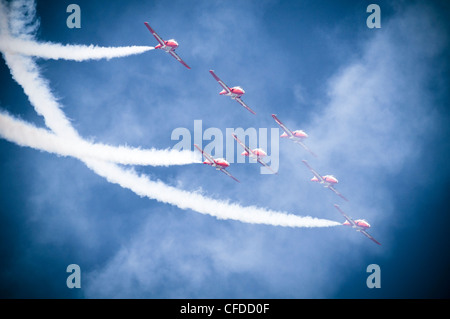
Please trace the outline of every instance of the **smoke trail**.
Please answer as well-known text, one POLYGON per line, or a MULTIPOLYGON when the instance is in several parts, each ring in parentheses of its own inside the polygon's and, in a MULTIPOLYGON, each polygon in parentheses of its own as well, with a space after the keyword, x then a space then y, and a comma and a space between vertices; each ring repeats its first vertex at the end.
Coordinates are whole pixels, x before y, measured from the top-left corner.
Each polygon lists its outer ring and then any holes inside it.
POLYGON ((129 56, 143 53, 154 49, 154 47, 148 46, 136 46, 114 47, 103 47, 92 45, 64 45, 50 42, 38 43, 34 41, 7 37, 2 37, 0 40, 0 50, 6 52, 19 54, 47 59, 52 59, 57 60, 61 59, 78 61, 106 59, 129 56))
POLYGON ((16 55, 9 53, 3 52, 3 56, 7 65, 9 68, 13 78, 22 87, 30 102, 34 107, 36 111, 39 115, 43 116, 46 126, 50 128, 54 133, 62 137, 81 140, 82 139, 77 132, 72 126, 62 111, 56 99, 52 94, 45 80, 41 78, 37 65, 33 61, 30 57, 16 55))
POLYGON ((9 141, 19 145, 28 147, 57 154, 61 156, 70 156, 78 158, 89 158, 121 164, 136 165, 164 166, 175 165, 182 165, 196 163, 200 163, 194 157, 193 153, 189 151, 163 150, 152 149, 148 150, 120 146, 118 147, 95 143, 90 143, 84 140, 62 138, 44 129, 38 128, 33 125, 17 119, 7 114, 0 111, 0 136, 9 141))
POLYGON ((36 16, 35 3, 32 1, 15 1, 10 4, 10 9, 2 0, 0 3, 0 51, 56 60, 62 59, 78 61, 108 59, 139 54, 155 49, 151 46, 135 46, 113 47, 103 47, 92 45, 65 45, 49 42, 39 43, 33 40, 33 35, 39 26, 36 16))
POLYGON ((278 212, 254 206, 249 206, 245 207, 240 205, 208 198, 200 194, 178 189, 167 185, 160 181, 156 182, 149 180, 147 176, 139 175, 130 170, 125 170, 113 164, 91 160, 83 160, 87 166, 99 175, 105 178, 110 182, 131 190, 138 195, 154 199, 160 202, 174 205, 182 209, 190 209, 202 214, 210 215, 220 219, 228 219, 255 224, 264 224, 276 226, 297 227, 328 227, 342 225, 338 222, 306 216, 306 217, 290 214, 283 212, 278 212))
MULTIPOLYGON (((340 225, 340 223, 328 220, 298 216, 281 212, 277 212, 253 206, 245 207, 239 205, 207 198, 200 194, 177 189, 167 185, 160 181, 155 182, 142 175, 138 175, 130 170, 125 170, 114 164, 82 157, 80 159, 92 170, 109 181, 131 190, 139 196, 144 196, 157 201, 174 205, 182 209, 191 209, 200 213, 210 215, 222 219, 231 219, 249 223, 267 224, 277 226, 304 227, 327 227, 340 225)), ((50 90, 47 84, 40 76, 38 69, 33 60, 28 57, 18 56, 4 52, 4 58, 15 80, 22 86, 30 101, 38 113, 44 117, 46 125, 61 138, 81 141, 80 137, 70 124, 50 90)))

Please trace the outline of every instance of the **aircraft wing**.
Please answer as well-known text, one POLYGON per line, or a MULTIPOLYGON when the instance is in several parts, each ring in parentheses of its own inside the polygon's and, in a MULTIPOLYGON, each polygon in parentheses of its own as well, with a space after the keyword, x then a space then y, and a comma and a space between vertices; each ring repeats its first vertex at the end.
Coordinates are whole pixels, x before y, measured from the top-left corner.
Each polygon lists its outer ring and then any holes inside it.
POLYGON ((240 99, 242 98, 236 97, 235 100, 245 108, 253 114, 256 115, 256 113, 248 106, 240 99))
MULTIPOLYGON (((335 208, 341 213, 352 226, 358 227, 352 218, 345 214, 339 206, 340 205, 334 204, 335 208)), ((358 231, 360 232, 367 237, 377 244, 380 245, 382 244, 380 243, 368 233, 363 229, 362 229, 358 231)))
POLYGON ((209 71, 214 78, 220 85, 225 91, 227 91, 228 94, 231 94, 231 91, 229 87, 215 74, 213 70, 211 70, 209 71))
POLYGON ((335 208, 340 212, 351 225, 357 227, 357 226, 353 219, 346 214, 345 214, 344 210, 343 212, 339 205, 335 204, 334 203, 335 208))
POLYGON ((294 140, 294 143, 299 144, 301 146, 312 155, 317 158, 317 155, 306 146, 305 144, 298 140, 294 140))
POLYGON ((246 150, 244 151, 247 151, 249 155, 253 154, 252 150, 248 147, 241 141, 237 138, 237 136, 233 133, 232 135, 235 140, 246 150))
POLYGON ((360 232, 367 237, 377 244, 380 245, 382 244, 380 243, 369 234, 364 230, 361 230, 360 232))
POLYGON ((240 181, 230 174, 226 169, 222 168, 219 170, 221 171, 233 179, 238 182, 240 182, 240 181))
POLYGON ((337 195, 346 201, 348 201, 348 199, 342 195, 339 191, 336 190, 333 186, 330 185, 327 187, 331 190, 337 195))
POLYGON ((257 158, 258 163, 259 163, 270 170, 272 172, 275 174, 277 174, 277 172, 276 172, 266 163, 259 158, 257 158))
MULTIPOLYGON (((251 149, 248 147, 241 141, 237 138, 237 136, 233 133, 232 135, 239 144, 250 154, 252 154, 253 153, 251 149)), ((272 172, 275 174, 277 174, 268 164, 263 161, 258 157, 257 158, 257 162, 259 163, 270 170, 272 172)))
POLYGON ((322 176, 315 171, 308 163, 306 160, 302 160, 302 161, 314 175, 320 182, 325 183, 325 181, 322 176))
POLYGON ((174 52, 176 51, 171 50, 169 51, 168 51, 170 55, 171 55, 182 64, 189 69, 191 69, 178 55, 178 54, 174 52))
POLYGON ((202 150, 198 145, 194 144, 194 145, 203 155, 206 159, 212 163, 215 163, 215 161, 213 157, 207 153, 202 150))
POLYGON ((272 116, 277 123, 289 137, 293 137, 294 136, 292 132, 293 131, 291 131, 277 118, 275 114, 272 114, 272 116))
POLYGON ((150 26, 147 22, 144 22, 144 23, 150 32, 162 46, 165 46, 165 42, 164 41, 150 26))

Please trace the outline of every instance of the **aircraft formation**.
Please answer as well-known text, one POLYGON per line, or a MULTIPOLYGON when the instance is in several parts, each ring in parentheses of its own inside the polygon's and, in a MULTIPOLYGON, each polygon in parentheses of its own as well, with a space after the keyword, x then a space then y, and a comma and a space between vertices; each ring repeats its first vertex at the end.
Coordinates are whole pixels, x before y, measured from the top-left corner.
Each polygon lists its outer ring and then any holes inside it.
MULTIPOLYGON (((222 88, 218 95, 228 96, 237 102, 255 116, 257 114, 241 99, 245 92, 243 88, 239 86, 229 87, 217 76, 213 70, 208 71, 222 88)), ((311 155, 317 158, 317 155, 304 144, 304 140, 308 138, 308 134, 302 130, 291 131, 279 120, 275 113, 271 116, 284 132, 279 138, 289 139, 300 146, 311 155)), ((168 53, 188 69, 192 69, 181 58, 175 51, 179 46, 177 41, 173 39, 167 40, 163 40, 150 26, 147 22, 143 23, 159 43, 154 49, 160 49, 168 53)), ((303 164, 309 169, 314 176, 310 180, 316 182, 329 189, 343 200, 348 201, 348 199, 335 189, 335 185, 338 184, 338 179, 332 175, 321 175, 315 170, 310 165, 306 160, 302 160, 303 164)), ((371 227, 369 223, 363 219, 354 219, 349 216, 341 209, 339 205, 334 204, 335 208, 341 213, 346 220, 342 225, 351 227, 365 236, 377 244, 381 245, 377 240, 367 233, 367 229, 371 227)), ((200 152, 206 160, 202 163, 212 167, 224 173, 237 182, 241 182, 225 169, 231 164, 223 158, 215 158, 200 148, 198 145, 194 144, 195 148, 200 152)), ((234 134, 232 134, 233 138, 241 145, 244 151, 241 155, 254 159, 260 164, 270 170, 274 174, 278 174, 262 160, 267 154, 263 149, 259 148, 251 149, 234 134)))

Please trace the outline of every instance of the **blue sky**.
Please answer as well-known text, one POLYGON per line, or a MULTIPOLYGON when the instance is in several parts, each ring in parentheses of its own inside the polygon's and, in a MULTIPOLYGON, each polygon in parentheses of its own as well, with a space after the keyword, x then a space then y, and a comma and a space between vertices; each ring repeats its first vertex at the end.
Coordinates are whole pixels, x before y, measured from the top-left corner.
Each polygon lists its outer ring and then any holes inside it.
MULTIPOLYGON (((119 59, 83 62, 37 60, 42 73, 82 137, 115 145, 166 148, 175 144, 170 135, 175 128, 186 127, 193 133, 194 120, 203 120, 203 128, 277 128, 270 114, 275 113, 292 129, 304 129, 310 136, 307 144, 320 156, 317 160, 287 141, 280 141, 280 170, 277 176, 259 174, 258 164, 234 164, 229 170, 243 183, 239 184, 199 164, 167 168, 135 167, 137 171, 188 191, 201 191, 210 197, 302 215, 344 221, 332 205, 337 202, 353 217, 367 219, 372 226, 370 233, 382 243, 381 247, 345 227, 299 229, 248 224, 215 218, 143 198, 96 175, 78 160, 40 152, 0 140, 0 196, 1 228, 0 295, 4 298, 420 298, 449 298, 447 272, 449 266, 446 197, 449 187, 448 144, 449 5, 442 1, 380 1, 382 29, 368 29, 366 7, 374 1, 153 1, 77 1, 81 8, 82 29, 68 29, 66 7, 74 1, 37 2, 40 27, 36 35, 37 40, 71 44, 93 44, 105 46, 157 45, 142 22, 147 21, 164 38, 175 38, 180 44, 178 54, 193 68, 189 71, 163 52, 155 51, 119 59), (300 160, 307 159, 319 172, 335 174, 339 179, 338 189, 351 201, 343 204, 333 193, 309 182, 311 176, 300 160), (257 112, 256 117, 228 98, 217 95, 221 89, 207 71, 212 68, 229 86, 240 85, 246 89, 245 102, 257 112), (70 290, 66 286, 66 266, 75 263, 81 266, 83 288, 70 290), (367 265, 380 264, 382 289, 367 289, 367 265)), ((12 79, 5 62, 0 63, 2 109, 43 128, 44 121, 33 110, 21 88, 12 79)))

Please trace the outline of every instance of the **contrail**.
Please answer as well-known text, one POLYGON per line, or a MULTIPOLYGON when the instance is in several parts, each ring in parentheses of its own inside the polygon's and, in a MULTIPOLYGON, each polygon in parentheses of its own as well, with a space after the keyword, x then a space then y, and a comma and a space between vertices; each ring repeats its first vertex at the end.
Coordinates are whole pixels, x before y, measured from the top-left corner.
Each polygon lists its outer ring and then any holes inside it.
MULTIPOLYGON (((203 214, 207 214, 220 219, 230 219, 248 223, 265 224, 277 226, 302 227, 326 227, 342 225, 338 222, 322 219, 299 216, 282 212, 278 212, 254 206, 245 207, 240 205, 208 198, 198 193, 178 189, 165 184, 160 181, 156 182, 152 181, 146 176, 138 175, 132 170, 126 170, 112 163, 90 159, 83 156, 79 158, 97 174, 114 183, 130 190, 140 196, 145 196, 163 203, 174 205, 182 209, 190 209, 203 214)), ((82 140, 65 116, 47 84, 40 76, 38 69, 33 60, 29 57, 19 56, 4 52, 3 55, 13 77, 23 88, 33 106, 39 114, 43 116, 46 124, 58 137, 70 140, 82 140)))
POLYGON ((35 3, 32 1, 16 1, 11 3, 12 10, 8 10, 7 5, 1 0, 0 3, 0 51, 48 59, 60 60, 59 59, 79 61, 117 58, 132 55, 140 54, 155 49, 151 46, 135 46, 113 47, 105 47, 93 45, 74 45, 68 44, 64 45, 56 43, 47 42, 39 43, 35 41, 30 33, 34 32, 38 28, 38 24, 35 18, 35 3))
POLYGON ((130 170, 125 170, 111 163, 100 162, 93 160, 83 160, 87 166, 99 175, 111 182, 131 190, 138 195, 154 199, 160 202, 170 204, 182 209, 190 209, 199 213, 213 216, 219 219, 228 219, 255 224, 264 224, 276 226, 295 227, 328 227, 341 225, 341 223, 329 220, 315 218, 308 216, 299 216, 282 212, 278 212, 255 206, 244 206, 214 199, 208 198, 198 193, 178 189, 165 184, 160 181, 155 182, 150 180, 147 176, 137 174, 130 170))
POLYGON ((52 94, 46 80, 41 77, 37 66, 30 57, 3 52, 3 56, 6 63, 9 68, 13 78, 23 89, 31 104, 39 115, 43 116, 46 126, 52 130, 53 132, 61 137, 78 140, 82 140, 79 134, 72 126, 70 122, 62 111, 57 100, 52 94))
POLYGON ((112 58, 124 57, 144 53, 155 48, 151 46, 135 46, 113 47, 104 47, 93 45, 65 45, 48 42, 38 43, 31 40, 26 40, 3 36, 0 39, 0 51, 31 56, 48 59, 60 60, 58 59, 79 61, 106 59, 108 60, 112 58))
POLYGON ((13 117, 6 113, 0 111, 0 136, 9 141, 17 144, 21 146, 29 147, 63 156, 71 156, 77 158, 88 158, 127 165, 166 166, 192 164, 201 162, 195 159, 195 154, 190 151, 143 149, 120 146, 116 147, 97 143, 91 143, 84 140, 63 138, 48 131, 13 117))

